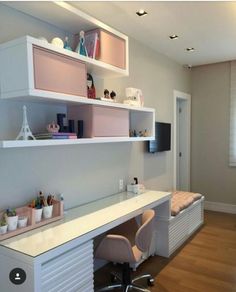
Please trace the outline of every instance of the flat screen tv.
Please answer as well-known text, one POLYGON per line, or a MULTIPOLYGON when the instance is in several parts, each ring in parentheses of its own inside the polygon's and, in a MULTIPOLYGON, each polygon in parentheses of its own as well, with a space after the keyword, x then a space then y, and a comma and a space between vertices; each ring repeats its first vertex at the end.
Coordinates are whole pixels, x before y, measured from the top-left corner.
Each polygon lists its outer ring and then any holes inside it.
POLYGON ((155 122, 155 140, 151 141, 148 141, 148 152, 153 153, 158 152, 167 151, 171 150, 171 124, 169 123, 155 122))

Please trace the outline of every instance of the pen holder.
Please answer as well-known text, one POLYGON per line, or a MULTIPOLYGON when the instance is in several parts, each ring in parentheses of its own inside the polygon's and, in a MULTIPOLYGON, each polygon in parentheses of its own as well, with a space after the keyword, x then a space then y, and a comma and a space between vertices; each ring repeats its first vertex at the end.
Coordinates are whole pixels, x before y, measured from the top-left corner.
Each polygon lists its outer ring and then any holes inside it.
POLYGON ((40 209, 32 209, 33 214, 35 222, 36 223, 40 222, 42 218, 42 208, 40 209))
POLYGON ((53 209, 53 205, 48 205, 50 206, 44 206, 43 209, 43 218, 47 219, 52 217, 53 209))

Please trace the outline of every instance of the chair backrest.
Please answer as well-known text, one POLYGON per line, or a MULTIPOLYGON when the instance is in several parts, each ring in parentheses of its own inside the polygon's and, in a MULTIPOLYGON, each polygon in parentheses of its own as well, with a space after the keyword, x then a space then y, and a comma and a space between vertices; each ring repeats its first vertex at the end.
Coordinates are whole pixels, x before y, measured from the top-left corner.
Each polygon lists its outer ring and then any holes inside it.
POLYGON ((155 213, 155 211, 151 209, 150 210, 146 210, 142 215, 141 225, 138 230, 135 237, 135 243, 139 250, 140 250, 143 252, 147 251, 150 245, 152 237, 153 230, 153 226, 155 213))

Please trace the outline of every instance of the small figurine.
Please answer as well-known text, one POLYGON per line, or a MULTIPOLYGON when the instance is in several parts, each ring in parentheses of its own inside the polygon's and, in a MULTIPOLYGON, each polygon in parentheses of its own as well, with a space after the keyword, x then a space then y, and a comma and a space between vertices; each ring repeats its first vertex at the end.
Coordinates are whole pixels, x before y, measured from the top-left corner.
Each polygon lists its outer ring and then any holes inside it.
POLYGON ((27 117, 26 109, 27 109, 25 105, 23 107, 23 119, 22 126, 20 132, 17 137, 16 140, 35 140, 35 138, 32 133, 29 127, 27 117))
POLYGON ((64 49, 66 49, 72 51, 71 47, 70 47, 68 38, 66 35, 64 43, 64 49))
POLYGON ((48 40, 44 37, 42 36, 41 35, 38 39, 46 43, 48 43, 48 40))
POLYGON ((106 88, 104 91, 104 98, 110 99, 109 92, 106 88))
POLYGON ((85 42, 84 31, 80 31, 80 38, 79 43, 77 47, 76 52, 77 52, 82 55, 87 56, 88 56, 87 50, 85 44, 85 42))
POLYGON ((60 38, 56 37, 52 39, 51 44, 52 44, 58 47, 63 48, 64 47, 64 43, 60 38))
POLYGON ((53 121, 53 122, 47 125, 47 127, 46 127, 49 133, 58 133, 60 128, 60 126, 53 121))
POLYGON ((110 96, 110 98, 114 100, 116 96, 116 93, 113 91, 111 91, 110 96))
POLYGON ((91 74, 87 73, 87 97, 90 98, 95 99, 96 97, 96 90, 94 84, 93 78, 91 74))

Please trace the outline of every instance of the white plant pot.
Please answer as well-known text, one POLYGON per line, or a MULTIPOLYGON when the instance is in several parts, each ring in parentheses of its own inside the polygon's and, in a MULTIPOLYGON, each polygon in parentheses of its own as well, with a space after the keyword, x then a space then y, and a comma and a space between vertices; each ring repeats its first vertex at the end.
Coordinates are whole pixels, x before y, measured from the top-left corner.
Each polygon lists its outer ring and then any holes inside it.
POLYGON ((34 212, 35 216, 35 221, 36 223, 41 221, 42 217, 42 207, 41 209, 37 209, 33 210, 36 212, 34 212))
POLYGON ((47 206, 43 207, 43 216, 46 220, 47 219, 52 217, 53 205, 49 205, 51 206, 47 206))
POLYGON ((8 229, 9 231, 13 231, 17 229, 18 217, 19 216, 12 216, 8 217, 7 215, 6 220, 8 225, 8 229))
POLYGON ((18 218, 18 227, 20 228, 28 226, 27 225, 28 217, 26 216, 22 216, 18 218))
POLYGON ((0 234, 5 234, 7 231, 7 227, 9 226, 5 225, 4 226, 0 226, 0 234))

